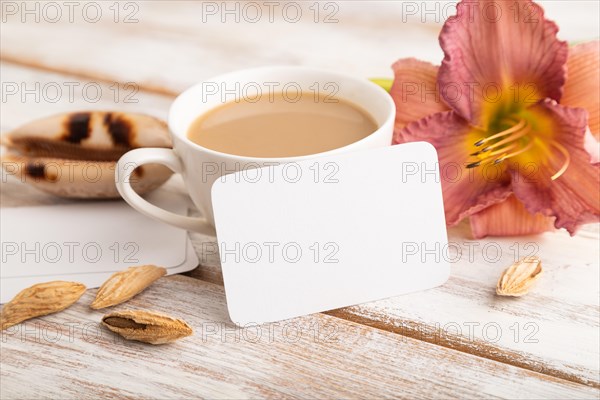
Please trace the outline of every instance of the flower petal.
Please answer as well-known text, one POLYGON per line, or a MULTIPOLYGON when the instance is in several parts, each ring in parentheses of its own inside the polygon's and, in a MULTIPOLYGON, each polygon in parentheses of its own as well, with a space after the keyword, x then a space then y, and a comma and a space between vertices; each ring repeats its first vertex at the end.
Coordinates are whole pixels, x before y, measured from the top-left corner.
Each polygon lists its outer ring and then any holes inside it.
POLYGON ((591 163, 590 154, 584 149, 584 137, 587 125, 587 114, 584 109, 564 107, 551 101, 544 101, 528 110, 546 129, 550 139, 538 143, 538 150, 545 154, 534 163, 522 164, 517 163, 509 168, 512 178, 513 190, 517 198, 523 202, 527 210, 533 214, 538 213, 556 217, 555 228, 566 228, 572 235, 580 224, 600 221, 600 165, 591 163), (563 167, 569 158, 570 162, 565 172, 556 179, 551 178, 563 167), (552 144, 553 139, 558 144, 552 144))
POLYGON ((589 153, 590 157, 590 161, 594 164, 600 163, 600 143, 591 133, 588 125, 588 129, 586 131, 584 139, 584 146, 585 150, 589 153))
POLYGON ((512 195, 504 201, 491 206, 471 216, 470 219, 471 230, 475 239, 479 239, 489 236, 502 236, 525 235, 535 234, 553 230, 553 226, 554 218, 544 216, 538 213, 534 215, 529 213, 521 202, 512 195))
POLYGON ((600 139, 600 45, 600 41, 595 41, 584 43, 574 46, 569 49, 569 57, 567 63, 567 73, 568 73, 561 104, 573 107, 581 107, 588 111, 588 124, 592 133, 596 139, 600 139))
POLYGON ((402 128, 409 123, 438 112, 449 110, 449 107, 442 101, 437 88, 437 79, 438 67, 432 64, 412 58, 398 60, 392 67, 395 75, 393 84, 390 93, 394 99, 396 106, 396 118, 395 127, 396 131, 402 128))
POLYGON ((543 8, 529 0, 502 1, 484 0, 480 1, 464 0, 457 5, 457 14, 446 21, 440 35, 440 44, 446 54, 439 71, 438 80, 442 97, 455 110, 474 125, 486 130, 496 115, 514 112, 548 97, 559 101, 565 79, 565 65, 568 53, 567 44, 556 39, 557 25, 545 19, 543 8))
POLYGON ((466 168, 466 162, 469 158, 469 154, 476 150, 474 144, 481 134, 471 128, 467 122, 452 111, 444 111, 409 124, 395 135, 394 144, 417 141, 425 141, 431 143, 436 149, 438 153, 441 180, 447 225, 451 226, 456 224, 465 217, 477 212, 489 206, 505 199, 510 195, 510 178, 504 165, 490 165, 486 167, 466 168))

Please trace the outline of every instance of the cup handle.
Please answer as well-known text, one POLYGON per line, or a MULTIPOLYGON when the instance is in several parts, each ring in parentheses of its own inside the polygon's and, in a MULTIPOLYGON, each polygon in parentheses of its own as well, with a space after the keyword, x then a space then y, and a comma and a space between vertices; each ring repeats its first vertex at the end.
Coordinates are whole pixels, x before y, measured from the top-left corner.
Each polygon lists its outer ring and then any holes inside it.
POLYGON ((117 189, 124 200, 136 210, 145 215, 160 221, 186 230, 203 233, 210 233, 212 229, 206 219, 179 215, 156 206, 147 201, 134 191, 130 182, 130 176, 137 167, 150 163, 156 163, 164 165, 176 173, 183 173, 183 167, 181 161, 172 149, 162 148, 138 148, 130 151, 123 155, 117 162, 115 174, 115 181, 117 189))

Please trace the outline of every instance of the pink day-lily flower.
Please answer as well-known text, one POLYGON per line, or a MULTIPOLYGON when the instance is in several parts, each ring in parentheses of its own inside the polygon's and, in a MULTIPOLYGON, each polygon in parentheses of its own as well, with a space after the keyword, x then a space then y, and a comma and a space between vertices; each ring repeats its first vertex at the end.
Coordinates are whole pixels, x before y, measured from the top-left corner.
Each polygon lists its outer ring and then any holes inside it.
POLYGON ((586 132, 593 151, 599 134, 599 41, 571 47, 556 37, 558 29, 555 23, 545 19, 542 7, 529 0, 516 1, 464 0, 457 5, 457 13, 445 22, 439 38, 445 57, 440 67, 414 59, 401 59, 394 64, 395 79, 390 92, 398 106, 393 144, 415 141, 429 141, 438 151, 447 225, 452 226, 469 216, 473 235, 478 239, 487 235, 516 235, 538 233, 555 228, 566 228, 572 235, 580 224, 600 221, 600 165, 585 148, 586 132))

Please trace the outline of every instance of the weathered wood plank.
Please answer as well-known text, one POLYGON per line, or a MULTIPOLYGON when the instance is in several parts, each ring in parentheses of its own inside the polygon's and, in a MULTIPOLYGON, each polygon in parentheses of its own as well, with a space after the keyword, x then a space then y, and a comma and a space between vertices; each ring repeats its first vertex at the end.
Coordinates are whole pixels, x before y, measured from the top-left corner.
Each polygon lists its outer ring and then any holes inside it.
MULTIPOLYGON (((454 13, 453 1, 427 2, 378 1, 374 2, 346 1, 329 2, 287 1, 270 6, 264 2, 251 2, 250 7, 239 1, 225 5, 221 2, 169 1, 135 1, 133 6, 119 6, 117 20, 113 3, 101 2, 100 16, 96 22, 95 6, 84 12, 83 4, 74 9, 71 23, 66 5, 61 7, 62 17, 53 22, 52 10, 44 11, 42 5, 37 15, 39 23, 35 22, 36 13, 23 15, 21 2, 16 12, 5 15, 6 22, 2 24, 2 59, 39 67, 68 72, 86 79, 105 79, 110 81, 135 82, 160 93, 177 93, 194 83, 228 71, 269 64, 307 65, 340 70, 359 76, 391 76, 391 63, 401 57, 416 57, 439 64, 443 56, 437 38, 443 20, 454 13)), ((560 36, 569 41, 580 41, 598 37, 598 2, 580 1, 542 1, 549 17, 557 21, 561 27, 560 36)))
MULTIPOLYGON (((530 296, 512 301, 493 297, 493 286, 502 268, 512 261, 511 240, 500 243, 503 253, 502 260, 495 263, 482 262, 482 253, 472 262, 454 262, 452 279, 441 288, 334 312, 339 316, 465 351, 573 380, 597 386, 598 366, 598 319, 597 254, 592 251, 598 240, 597 229, 580 233, 576 238, 552 234, 532 239, 544 243, 541 254, 546 261, 547 276, 556 278, 549 281, 543 279, 530 296), (497 342, 486 340, 481 329, 487 323, 498 323, 503 334, 497 342), (464 334, 470 323, 478 323, 472 338, 465 340, 464 334), (538 332, 533 337, 539 343, 524 343, 524 335, 532 332, 538 326, 538 332), (516 343, 511 337, 515 333, 509 328, 519 322, 519 339, 516 343), (456 325, 463 331, 463 335, 453 334, 456 325), (579 265, 586 259, 591 260, 591 265, 579 265)), ((51 103, 11 99, 2 110, 2 131, 6 130, 30 119, 54 112, 93 107, 83 101, 51 103)), ((191 275, 215 282, 222 282, 218 257, 204 257, 201 251, 216 241, 212 236, 191 235, 203 265, 191 275)), ((57 82, 74 80, 67 76, 43 73, 2 63, 3 79, 18 82, 57 82)), ((9 186, 2 184, 2 205, 15 201, 53 202, 53 198, 42 194, 17 182, 11 182, 9 186)), ((169 98, 140 92, 140 104, 117 105, 128 109, 145 110, 160 116, 165 114, 169 98)), ((470 241, 463 229, 451 230, 450 240, 459 244, 464 251, 470 241)), ((170 182, 171 190, 183 190, 179 181, 170 182)), ((115 107, 109 99, 98 108, 115 107)), ((529 239, 521 240, 517 243, 521 251, 525 250, 524 245, 529 239)), ((493 327, 485 334, 493 335, 493 327)), ((479 244, 479 251, 484 246, 485 241, 479 244)))
POLYGON ((155 346, 125 341, 97 325, 103 313, 88 308, 95 291, 89 290, 76 305, 64 312, 29 321, 2 333, 0 361, 2 384, 0 394, 1 398, 93 398, 115 396, 122 398, 189 398, 193 397, 232 398, 281 397, 294 398, 392 398, 438 397, 482 398, 576 398, 597 396, 597 391, 591 388, 376 329, 321 314, 255 327, 236 328, 230 325, 222 287, 184 276, 172 276, 158 281, 143 293, 118 309, 152 309, 182 318, 194 328, 195 334, 171 345, 155 346))
POLYGON ((450 240, 462 248, 462 259, 452 264, 451 279, 441 287, 422 292, 334 311, 330 314, 420 339, 548 374, 599 387, 600 354, 599 256, 598 242, 600 238, 594 228, 572 237, 562 231, 528 238, 499 238, 480 240, 472 261, 468 260, 467 247, 474 244, 468 237, 466 226, 450 230, 450 240), (533 249, 526 247, 529 243, 537 248, 535 253, 543 259, 544 274, 529 294, 521 298, 503 298, 495 295, 495 285, 503 269, 514 261, 513 249, 520 248, 522 257, 533 249), (501 256, 497 261, 494 248, 501 249, 501 256), (489 251, 486 258, 485 245, 489 251))
POLYGON ((81 80, 76 77, 59 73, 46 72, 20 66, 7 62, 0 62, 0 71, 2 78, 2 107, 0 111, 0 128, 3 133, 32 120, 54 114, 79 110, 118 110, 144 113, 166 120, 169 106, 173 98, 165 96, 146 92, 133 85, 125 87, 119 82, 95 79, 81 80))
MULTIPOLYGON (((472 263, 466 258, 467 246, 475 246, 464 227, 450 230, 450 242, 461 245, 465 258, 452 264, 451 278, 443 287, 333 311, 328 314, 481 356, 600 388, 600 335, 599 326, 600 316, 598 262, 598 235, 593 228, 572 238, 563 232, 549 233, 536 238, 488 239, 479 242, 479 256, 475 251, 472 263), (537 244, 544 263, 545 273, 530 294, 520 299, 495 297, 495 285, 503 269, 513 262, 512 245, 522 250, 529 241, 537 244), (499 244, 504 254, 499 261, 492 262, 486 261, 481 249, 488 243, 499 244)), ((214 254, 215 238, 192 234, 191 238, 200 256, 201 265, 189 275, 219 284, 223 283, 219 260, 214 254)))
POLYGON ((8 16, 3 26, 3 44, 0 55, 3 59, 68 72, 85 77, 102 77, 108 80, 131 81, 160 92, 177 93, 194 83, 231 70, 271 64, 294 64, 345 70, 360 76, 387 75, 391 74, 390 65, 400 56, 433 57, 441 61, 441 52, 437 43, 438 26, 418 23, 411 25, 402 23, 401 3, 383 2, 369 8, 371 15, 367 17, 362 6, 347 2, 326 4, 314 2, 278 2, 271 14, 263 2, 252 2, 260 7, 261 18, 256 21, 242 2, 231 2, 228 6, 221 2, 170 1, 138 1, 133 18, 138 22, 124 23, 124 12, 118 22, 114 23, 114 12, 109 3, 103 4, 102 17, 95 23, 89 23, 81 14, 82 10, 75 14, 73 23, 64 17, 54 24, 42 18, 39 23, 22 23, 19 14, 8 16), (206 3, 213 3, 217 8, 214 14, 206 3), (40 39, 48 37, 43 46, 36 45, 40 39), (226 13, 237 8, 240 12, 226 13))

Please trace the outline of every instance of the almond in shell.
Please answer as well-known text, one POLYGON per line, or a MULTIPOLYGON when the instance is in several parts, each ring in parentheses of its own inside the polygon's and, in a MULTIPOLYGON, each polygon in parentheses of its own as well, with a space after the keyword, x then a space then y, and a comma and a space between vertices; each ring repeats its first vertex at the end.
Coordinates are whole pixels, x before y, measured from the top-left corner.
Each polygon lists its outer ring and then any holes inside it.
POLYGON ((496 293, 502 296, 509 296, 518 297, 526 294, 541 274, 542 270, 541 260, 537 257, 527 257, 510 266, 509 268, 504 271, 497 284, 496 293))
POLYGON ((49 282, 37 284, 25 289, 19 293, 8 303, 3 306, 1 314, 0 330, 6 329, 21 322, 32 318, 57 312, 65 309, 72 305, 82 296, 86 289, 85 285, 76 282, 60 281, 49 282))
POLYGON ((165 344, 193 334, 193 330, 185 321, 152 311, 134 310, 127 310, 106 314, 102 319, 102 324, 110 330, 129 340, 133 340, 153 344, 165 344))
POLYGON ((132 267, 114 274, 100 287, 90 308, 99 309, 116 305, 124 302, 130 299, 145 289, 158 279, 166 274, 166 268, 151 265, 142 265, 144 266, 132 267))

